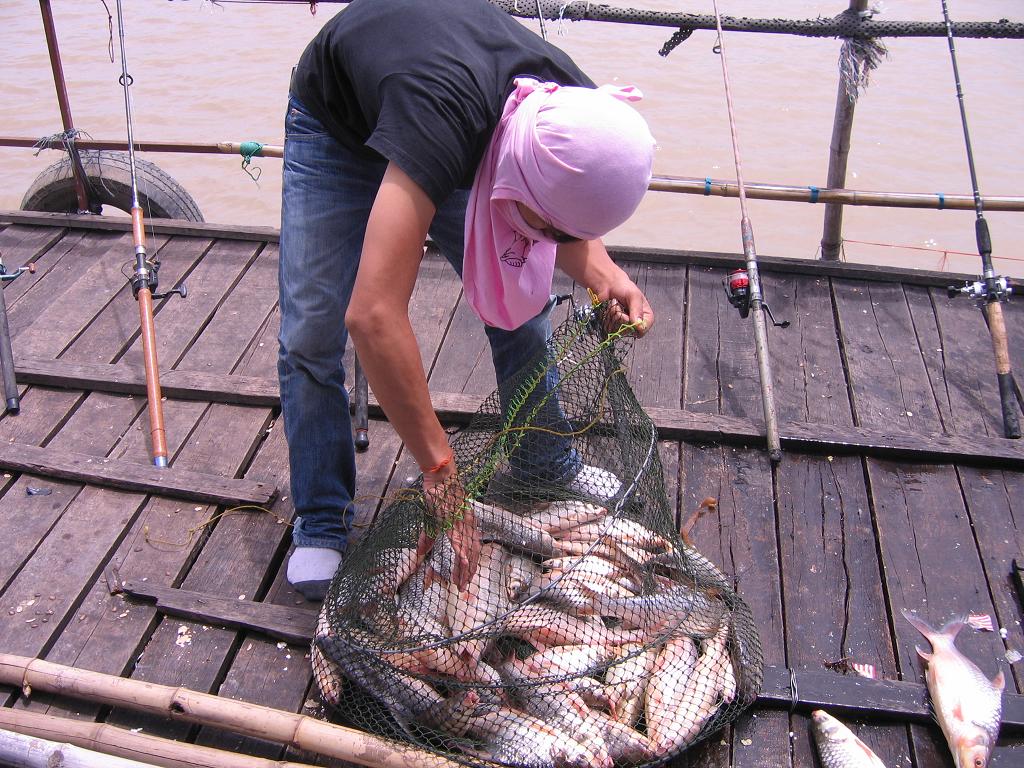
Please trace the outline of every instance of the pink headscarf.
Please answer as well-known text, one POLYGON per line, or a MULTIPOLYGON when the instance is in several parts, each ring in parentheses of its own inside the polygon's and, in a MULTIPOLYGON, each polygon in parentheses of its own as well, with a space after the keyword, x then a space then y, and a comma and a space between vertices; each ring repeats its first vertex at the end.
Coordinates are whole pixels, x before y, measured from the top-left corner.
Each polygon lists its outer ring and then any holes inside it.
POLYGON ((541 311, 549 299, 557 245, 525 222, 515 203, 519 201, 561 231, 584 240, 597 239, 627 220, 637 207, 650 182, 654 142, 644 118, 624 101, 638 101, 642 96, 637 89, 605 86, 599 89, 565 87, 528 78, 518 78, 473 182, 466 214, 463 281, 468 302, 487 325, 514 330, 541 311))

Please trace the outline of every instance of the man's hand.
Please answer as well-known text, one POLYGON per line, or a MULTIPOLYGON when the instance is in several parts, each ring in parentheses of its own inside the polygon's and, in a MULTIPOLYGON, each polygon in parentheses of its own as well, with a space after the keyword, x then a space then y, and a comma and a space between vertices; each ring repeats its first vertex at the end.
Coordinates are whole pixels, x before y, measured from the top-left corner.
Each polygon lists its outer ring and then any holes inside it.
MULTIPOLYGON (((476 573, 480 557, 481 545, 480 531, 476 524, 474 512, 465 501, 465 491, 457 477, 454 466, 450 464, 451 470, 445 473, 446 477, 438 477, 438 473, 424 473, 424 492, 429 510, 441 526, 449 529, 440 535, 448 535, 454 554, 451 576, 452 581, 460 591, 465 590, 476 573)), ((430 548, 433 542, 423 533, 417 549, 430 548)))
POLYGON ((645 335, 654 324, 654 314, 644 294, 622 269, 614 263, 600 240, 562 244, 558 246, 557 261, 559 267, 577 282, 591 290, 600 301, 608 301, 610 306, 606 321, 606 331, 613 332, 623 325, 635 324, 632 334, 638 337, 645 335))

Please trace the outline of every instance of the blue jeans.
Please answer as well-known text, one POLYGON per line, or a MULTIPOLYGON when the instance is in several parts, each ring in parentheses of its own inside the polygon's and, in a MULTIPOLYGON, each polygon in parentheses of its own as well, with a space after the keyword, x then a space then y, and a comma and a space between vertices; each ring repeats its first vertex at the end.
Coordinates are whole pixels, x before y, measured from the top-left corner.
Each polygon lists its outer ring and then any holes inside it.
MULTIPOLYGON (((294 545, 344 550, 352 519, 356 482, 355 457, 343 359, 348 333, 343 323, 359 264, 367 220, 387 164, 370 160, 340 145, 293 96, 288 103, 284 157, 279 279, 281 323, 278 368, 283 420, 289 451, 291 496, 297 516, 293 532, 294 545)), ((485 327, 498 381, 503 383, 544 350, 551 333, 549 305, 515 332, 485 327)), ((529 432, 511 461, 514 473, 535 473, 552 482, 573 477, 580 461, 569 439, 529 432)), ((458 190, 439 207, 430 228, 430 236, 461 277, 467 190, 458 190)), ((569 431, 556 399, 551 396, 541 409, 536 421, 555 431, 569 431)), ((550 373, 529 403, 540 402, 558 380, 550 373)), ((509 384, 500 387, 503 409, 511 396, 509 384)))

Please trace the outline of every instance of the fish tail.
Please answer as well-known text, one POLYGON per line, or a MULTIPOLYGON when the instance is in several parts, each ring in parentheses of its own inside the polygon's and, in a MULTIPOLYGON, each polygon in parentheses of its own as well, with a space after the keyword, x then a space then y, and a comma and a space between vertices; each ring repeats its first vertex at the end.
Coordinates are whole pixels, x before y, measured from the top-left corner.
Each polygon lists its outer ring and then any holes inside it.
POLYGON ((950 643, 952 643, 961 629, 968 624, 968 617, 965 613, 952 618, 939 630, 939 634, 947 638, 950 643))
MULTIPOLYGON (((930 642, 933 652, 938 645, 953 646, 956 637, 962 628, 967 625, 967 615, 955 616, 944 624, 940 629, 936 629, 921 617, 903 608, 903 616, 930 642)), ((927 662, 930 658, 931 654, 916 648, 918 655, 927 662)))
POLYGON ((904 618, 927 639, 931 642, 933 637, 937 636, 940 633, 924 619, 904 608, 902 611, 904 618))

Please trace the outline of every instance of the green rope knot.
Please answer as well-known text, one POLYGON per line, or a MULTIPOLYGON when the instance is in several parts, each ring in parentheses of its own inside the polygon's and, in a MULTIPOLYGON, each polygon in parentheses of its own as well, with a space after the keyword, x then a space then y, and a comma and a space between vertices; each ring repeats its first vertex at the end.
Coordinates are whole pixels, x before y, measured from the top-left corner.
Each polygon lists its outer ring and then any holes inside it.
POLYGON ((250 168, 253 157, 261 155, 264 145, 256 141, 245 141, 240 144, 240 154, 242 157, 242 169, 252 178, 254 182, 258 180, 261 174, 261 168, 254 166, 250 168))

